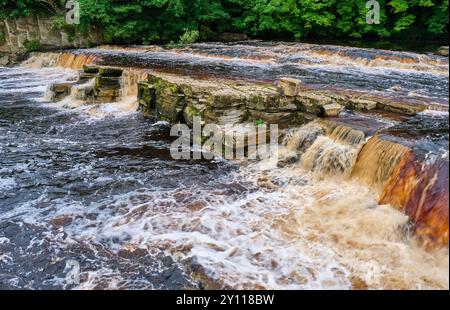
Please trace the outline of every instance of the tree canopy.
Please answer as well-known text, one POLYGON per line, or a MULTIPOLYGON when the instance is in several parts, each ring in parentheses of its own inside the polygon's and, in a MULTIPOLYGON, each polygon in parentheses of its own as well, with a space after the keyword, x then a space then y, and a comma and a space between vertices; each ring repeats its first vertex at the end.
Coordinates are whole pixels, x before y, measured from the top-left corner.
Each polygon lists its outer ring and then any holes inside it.
MULTIPOLYGON (((399 38, 441 38, 448 35, 449 0, 379 0, 381 23, 377 25, 366 23, 366 0, 78 0, 81 8, 81 27, 91 24, 100 26, 107 41, 113 43, 140 43, 167 42, 176 40, 187 31, 199 31, 200 38, 206 40, 221 32, 235 32, 263 38, 281 38, 286 39, 343 37, 360 38, 364 37, 399 38)), ((0 0, 0 18, 9 17, 13 18, 34 14, 47 15, 62 14, 65 0, 0 0)))

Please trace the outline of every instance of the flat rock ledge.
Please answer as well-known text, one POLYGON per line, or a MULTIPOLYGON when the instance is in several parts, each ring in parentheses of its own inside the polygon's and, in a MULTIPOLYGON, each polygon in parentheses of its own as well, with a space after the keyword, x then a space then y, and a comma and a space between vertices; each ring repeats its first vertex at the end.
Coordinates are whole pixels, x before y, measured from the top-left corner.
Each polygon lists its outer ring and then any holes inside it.
MULTIPOLYGON (((373 96, 366 93, 328 89, 312 89, 307 87, 299 80, 287 77, 272 84, 222 79, 197 79, 192 77, 158 72, 150 72, 140 76, 140 82, 133 81, 137 86, 137 97, 140 109, 146 116, 152 116, 171 123, 185 123, 191 126, 195 116, 200 116, 205 123, 212 123, 222 126, 232 126, 244 124, 278 124, 280 129, 302 125, 320 117, 338 117, 344 109, 360 111, 382 110, 405 115, 414 115, 429 108, 427 104, 373 96)), ((99 104, 119 101, 124 93, 124 85, 128 85, 125 73, 134 69, 91 65, 86 65, 79 73, 79 81, 49 85, 48 98, 54 101, 59 101, 70 95, 74 100, 80 100, 90 104, 99 104)))
POLYGON ((154 72, 149 74, 147 81, 139 82, 138 90, 138 97, 141 109, 146 115, 157 116, 161 119, 171 123, 184 122, 191 126, 193 116, 201 116, 206 123, 214 123, 220 125, 233 125, 247 123, 263 122, 269 124, 277 124, 282 128, 304 124, 318 117, 337 117, 345 109, 360 111, 381 110, 407 115, 414 115, 426 109, 427 105, 408 102, 401 102, 387 98, 370 96, 362 93, 331 90, 308 89, 302 86, 301 81, 290 78, 282 79, 275 84, 259 84, 248 82, 216 79, 212 80, 200 80, 185 76, 154 72))

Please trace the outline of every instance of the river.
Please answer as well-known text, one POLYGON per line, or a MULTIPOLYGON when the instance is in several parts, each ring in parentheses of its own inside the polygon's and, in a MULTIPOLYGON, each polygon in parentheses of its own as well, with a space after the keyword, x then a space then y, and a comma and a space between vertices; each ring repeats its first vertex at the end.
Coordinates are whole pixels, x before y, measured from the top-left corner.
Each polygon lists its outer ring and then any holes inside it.
MULTIPOLYGON (((133 100, 101 105, 54 104, 43 99, 47 84, 75 79, 77 72, 71 69, 18 67, 0 70, 0 289, 176 289, 212 287, 252 289, 449 289, 449 267, 448 248, 433 250, 424 249, 409 231, 410 223, 406 214, 386 204, 381 204, 373 188, 348 177, 363 144, 343 144, 318 131, 300 162, 290 162, 275 167, 265 162, 250 162, 240 165, 217 158, 212 161, 175 161, 170 156, 169 124, 143 118, 133 100), (67 283, 66 277, 72 264, 79 264, 81 274, 80 283, 67 283), (344 165, 336 174, 336 160, 344 165)), ((428 97, 442 107, 448 100, 448 77, 442 79, 445 63, 419 65, 414 68, 372 70, 364 83, 358 83, 366 63, 349 70, 325 64, 328 75, 301 72, 312 85, 325 83, 329 77, 335 87, 347 87, 380 92, 389 84, 388 96, 410 96, 414 99, 428 97)), ((435 135, 427 128, 427 135, 413 136, 425 157, 448 157, 448 134, 442 133, 442 127, 448 126, 448 114, 430 112, 404 122, 378 118, 385 128, 412 127, 428 122, 436 125, 435 135)), ((316 124, 312 123, 293 130, 285 139, 282 149, 287 153, 317 130, 316 124)), ((291 71, 284 65, 272 70, 230 70, 226 73, 236 78, 243 78, 242 73, 266 80, 291 71)), ((221 73, 230 64, 210 56, 217 47, 201 46, 204 57, 196 65, 205 67, 205 62, 217 61, 216 71, 206 68, 205 74, 221 73)), ((100 49, 91 51, 101 55, 104 62, 115 66, 125 53, 112 53, 100 49)), ((153 55, 150 62, 148 54, 132 58, 134 66, 145 58, 145 66, 156 65, 162 54, 153 55)), ((243 47, 221 49, 221 56, 231 53, 234 69, 243 47)), ((186 55, 181 55, 173 67, 183 69, 186 55)), ((393 138, 409 139, 393 130, 389 135, 393 138)), ((253 47, 246 54, 247 60, 258 47, 253 47)))

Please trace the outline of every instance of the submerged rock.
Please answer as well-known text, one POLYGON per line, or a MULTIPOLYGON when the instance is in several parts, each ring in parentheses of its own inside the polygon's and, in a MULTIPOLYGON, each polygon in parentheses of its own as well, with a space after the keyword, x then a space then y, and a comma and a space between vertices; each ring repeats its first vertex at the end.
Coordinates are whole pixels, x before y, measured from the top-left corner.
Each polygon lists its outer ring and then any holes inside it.
POLYGON ((77 83, 75 82, 68 82, 64 83, 55 83, 48 86, 46 93, 46 99, 48 100, 55 101, 59 101, 67 97, 71 94, 71 91, 72 87, 77 83))

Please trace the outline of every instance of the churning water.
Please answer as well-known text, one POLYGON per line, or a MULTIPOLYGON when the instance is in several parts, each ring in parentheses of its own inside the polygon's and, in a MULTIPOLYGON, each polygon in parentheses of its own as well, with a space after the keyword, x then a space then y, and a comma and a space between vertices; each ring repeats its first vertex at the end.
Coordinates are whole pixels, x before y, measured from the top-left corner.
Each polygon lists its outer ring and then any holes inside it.
POLYGON ((247 163, 240 166, 222 161, 175 161, 169 156, 171 139, 167 125, 145 119, 135 111, 134 103, 128 101, 100 106, 81 106, 73 102, 51 104, 43 100, 46 86, 52 82, 72 79, 77 72, 60 69, 0 68, 0 288, 153 289, 199 288, 199 278, 216 287, 262 289, 410 289, 430 288, 449 289, 449 264, 448 249, 428 251, 417 245, 410 233, 408 218, 401 211, 378 203, 378 193, 370 187, 351 180, 349 176, 365 139, 355 133, 342 132, 328 133, 313 123, 292 131, 283 144, 281 152, 286 157, 300 153, 300 157, 277 166, 270 162, 247 163), (68 271, 65 264, 72 259, 80 264, 80 284, 68 284, 65 278, 68 271))

